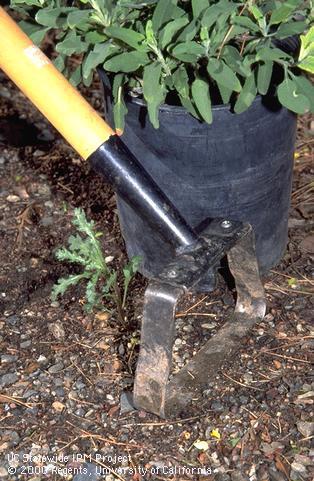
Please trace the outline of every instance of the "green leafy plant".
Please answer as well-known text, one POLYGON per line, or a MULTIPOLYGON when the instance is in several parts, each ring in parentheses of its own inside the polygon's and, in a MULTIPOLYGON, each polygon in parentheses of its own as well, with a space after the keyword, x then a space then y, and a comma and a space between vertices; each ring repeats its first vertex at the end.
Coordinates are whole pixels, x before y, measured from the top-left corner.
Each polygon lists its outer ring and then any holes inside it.
POLYGON ((78 232, 76 235, 71 235, 68 240, 68 247, 59 248, 56 252, 56 256, 58 260, 80 265, 82 268, 82 273, 70 275, 66 278, 59 279, 57 284, 54 285, 51 296, 53 301, 57 299, 59 295, 63 295, 69 288, 82 282, 86 282, 86 300, 85 307, 87 311, 102 307, 104 299, 111 299, 115 303, 119 317, 122 322, 125 318, 125 309, 128 290, 130 282, 137 271, 140 263, 140 256, 133 257, 129 263, 122 268, 123 286, 122 294, 119 286, 118 271, 111 269, 108 265, 108 259, 104 256, 99 239, 102 235, 101 231, 96 233, 94 221, 87 221, 84 211, 75 208, 72 223, 78 232))
POLYGON ((251 105, 257 95, 274 94, 282 105, 299 114, 314 110, 314 87, 305 74, 314 74, 314 49, 313 0, 81 0, 72 1, 60 0, 11 0, 11 6, 21 12, 24 17, 21 25, 36 43, 40 43, 48 32, 53 32, 56 40, 56 66, 68 75, 72 83, 77 84, 82 80, 87 86, 91 83, 94 70, 100 66, 107 72, 113 91, 115 127, 122 131, 127 110, 126 95, 138 95, 146 100, 151 123, 158 129, 158 113, 160 105, 165 102, 174 102, 185 107, 190 114, 203 121, 212 123, 212 102, 230 103, 235 113, 241 113, 251 105), (301 47, 299 53, 292 55, 287 53, 280 42, 291 36, 301 34, 301 47), (81 60, 72 72, 68 60, 72 56, 78 56, 81 60), (274 71, 279 72, 277 84, 274 78, 274 71))

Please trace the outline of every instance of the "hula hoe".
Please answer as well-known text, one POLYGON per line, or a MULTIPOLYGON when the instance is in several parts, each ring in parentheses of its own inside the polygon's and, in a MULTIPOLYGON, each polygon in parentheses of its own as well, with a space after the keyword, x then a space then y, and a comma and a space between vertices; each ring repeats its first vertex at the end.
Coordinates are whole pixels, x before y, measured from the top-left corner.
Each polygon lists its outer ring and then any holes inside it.
POLYGON ((157 232, 170 244, 176 248, 176 254, 170 264, 151 280, 145 293, 141 337, 141 347, 135 377, 133 398, 134 406, 164 417, 180 413, 187 404, 200 397, 208 382, 217 372, 222 363, 238 349, 244 336, 248 334, 253 325, 264 317, 266 308, 264 292, 260 279, 255 251, 253 231, 251 225, 228 219, 212 219, 200 234, 196 234, 118 136, 69 83, 42 52, 21 30, 4 10, 0 7, 0 66, 6 73, 83 158, 112 185, 116 192, 157 232), (171 372, 172 349, 175 330, 175 312, 177 301, 189 291, 197 291, 197 285, 207 274, 209 267, 218 268, 220 261, 226 254, 236 284, 237 300, 233 316, 225 322, 223 326, 178 373, 169 379, 171 372))

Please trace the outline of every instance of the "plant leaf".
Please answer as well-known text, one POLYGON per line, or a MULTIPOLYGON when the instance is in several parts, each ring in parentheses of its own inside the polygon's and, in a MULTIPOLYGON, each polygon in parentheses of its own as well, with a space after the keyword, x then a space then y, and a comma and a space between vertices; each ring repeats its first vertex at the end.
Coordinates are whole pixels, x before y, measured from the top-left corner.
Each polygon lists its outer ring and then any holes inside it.
POLYGON ((74 86, 76 87, 81 81, 82 79, 82 67, 80 64, 72 73, 69 79, 70 83, 74 86))
POLYGON ((277 8, 274 9, 271 15, 269 25, 280 24, 278 23, 284 22, 288 19, 295 10, 297 6, 301 3, 301 0, 285 0, 284 4, 283 4, 277 8))
POLYGON ((180 100, 185 109, 193 116, 199 120, 203 120, 202 119, 200 115, 197 111, 193 103, 190 99, 191 98, 184 97, 180 95, 180 100))
POLYGON ((86 298, 87 302, 84 306, 84 307, 87 312, 91 312, 96 305, 99 304, 100 299, 96 289, 97 289, 97 284, 99 280, 99 273, 96 273, 91 276, 86 286, 86 298))
POLYGON ((276 61, 288 58, 291 58, 288 54, 278 48, 264 47, 263 47, 257 51, 256 58, 257 61, 261 60, 265 62, 268 61, 276 61))
MULTIPOLYGON (((47 7, 49 8, 43 8, 36 13, 35 18, 36 22, 44 26, 52 28, 56 28, 61 26, 59 20, 61 15, 69 13, 77 9, 70 7, 61 7, 53 8, 47 7)), ((67 22, 67 18, 64 17, 62 24, 67 22)))
POLYGON ((314 48, 314 26, 305 34, 307 35, 301 35, 300 39, 301 41, 301 47, 300 51, 299 60, 301 60, 313 52, 314 48))
POLYGON ((260 27, 249 18, 244 16, 236 16, 232 18, 232 22, 236 25, 238 25, 244 27, 250 31, 254 32, 258 32, 260 31, 260 27))
POLYGON ((215 24, 220 16, 224 15, 225 20, 234 12, 237 10, 238 6, 235 2, 233 2, 226 0, 220 0, 215 4, 208 7, 204 12, 201 20, 201 24, 209 29, 215 24))
POLYGON ((152 19, 152 23, 154 31, 156 34, 160 29, 160 28, 164 26, 165 23, 172 19, 172 15, 177 2, 176 0, 159 0, 157 3, 152 19))
POLYGON ((185 66, 181 66, 174 72, 173 77, 174 86, 179 94, 181 96, 185 98, 189 98, 190 94, 189 78, 185 66))
POLYGON ((197 109, 201 115, 204 120, 209 124, 211 124, 212 120, 211 98, 209 92, 209 86, 207 82, 199 78, 197 78, 192 85, 192 95, 197 109))
POLYGON ((76 263, 81 264, 85 266, 86 264, 87 259, 83 256, 76 252, 72 252, 68 249, 64 247, 59 249, 58 249, 55 254, 57 259, 61 261, 66 261, 72 263, 76 263))
POLYGON ((27 34, 36 45, 40 45, 46 34, 49 30, 49 27, 43 28, 42 27, 27 21, 20 21, 19 24, 20 28, 27 34))
POLYGON ((182 104, 191 115, 200 120, 200 117, 195 108, 190 98, 191 96, 190 90, 189 79, 185 66, 181 66, 173 73, 173 83, 174 87, 178 93, 180 100, 182 104))
POLYGON ((295 84, 296 82, 297 88, 299 93, 301 93, 307 97, 310 103, 310 111, 314 113, 314 87, 313 83, 304 76, 300 75, 301 76, 295 76, 294 79, 295 84))
POLYGON ((245 77, 249 76, 251 74, 251 70, 249 65, 245 63, 243 58, 240 54, 238 50, 234 47, 230 45, 226 45, 223 51, 222 58, 231 69, 242 76, 245 77))
POLYGON ((130 52, 126 52, 115 56, 105 62, 103 66, 105 70, 111 71, 116 73, 119 72, 123 72, 127 73, 130 72, 134 72, 140 68, 140 67, 145 65, 149 62, 149 58, 146 53, 135 51, 130 52))
POLYGON ((117 280, 117 272, 112 272, 107 279, 105 284, 103 288, 102 289, 103 294, 107 295, 108 294, 109 294, 112 287, 115 283, 117 280))
POLYGON ((120 40, 126 44, 132 47, 137 50, 143 49, 142 43, 145 39, 145 36, 131 29, 127 28, 111 26, 111 27, 106 28, 105 33, 111 37, 120 40))
POLYGON ((57 27, 57 20, 62 12, 62 8, 54 8, 50 9, 46 8, 48 9, 43 9, 38 11, 35 17, 36 22, 40 24, 51 28, 52 27, 57 27))
POLYGON ((260 63, 258 67, 257 82, 257 88, 258 92, 262 95, 266 95, 268 91, 271 80, 273 69, 273 62, 266 61, 265 63, 261 64, 260 63))
POLYGON ((142 259, 140 256, 134 256, 127 265, 123 268, 124 282, 124 290, 123 294, 122 307, 125 308, 125 305, 128 291, 129 285, 133 276, 134 276, 138 269, 142 259))
POLYGON ((112 52, 112 45, 108 42, 104 43, 99 43, 94 46, 93 50, 88 53, 84 60, 82 64, 82 70, 83 78, 87 79, 95 68, 106 60, 112 52))
POLYGON ((119 74, 115 76, 113 83, 113 88, 114 106, 113 110, 115 127, 119 136, 123 133, 125 124, 125 117, 128 111, 124 99, 123 85, 125 78, 125 74, 119 74))
POLYGON ((217 20, 218 15, 222 12, 217 4, 208 7, 205 11, 202 17, 201 21, 201 25, 206 28, 209 29, 214 25, 217 20))
POLYGON ((260 20, 265 17, 264 16, 263 13, 261 9, 255 5, 251 5, 250 7, 249 5, 249 10, 252 14, 254 16, 255 20, 260 20))
POLYGON ((46 34, 49 30, 49 28, 44 28, 46 29, 37 30, 39 31, 32 33, 33 34, 29 35, 30 39, 34 42, 34 44, 38 45, 42 44, 41 43, 44 39, 46 34))
POLYGON ((52 301, 55 301, 59 295, 63 295, 69 287, 76 285, 83 279, 89 278, 88 277, 85 272, 84 273, 75 275, 71 275, 67 278, 61 278, 57 281, 59 282, 53 286, 51 296, 52 301))
POLYGON ((59 54, 52 62, 57 69, 62 73, 65 67, 64 55, 59 54))
POLYGON ((33 6, 42 7, 43 5, 43 0, 27 0, 25 3, 25 0, 11 0, 10 5, 10 7, 15 7, 15 6, 20 4, 27 3, 28 6, 33 6))
POLYGON ((233 91, 227 88, 220 84, 217 84, 219 91, 220 94, 224 105, 228 104, 230 100, 231 96, 233 92, 233 91))
POLYGON ((184 62, 192 63, 196 63, 200 57, 205 54, 205 50, 203 46, 194 41, 189 41, 191 42, 180 43, 171 51, 174 57, 184 62))
POLYGON ((146 24, 145 29, 146 43, 151 46, 156 47, 157 47, 157 42, 155 33, 153 27, 152 21, 150 20, 148 20, 146 24))
POLYGON ((162 49, 166 47, 172 40, 176 33, 177 33, 189 23, 189 20, 187 15, 182 17, 181 17, 174 20, 170 22, 160 31, 159 38, 160 45, 162 49))
POLYGON ((314 73, 314 25, 307 33, 306 35, 301 35, 300 40, 301 38, 301 45, 298 62, 297 66, 302 69, 312 74, 314 73))
POLYGON ((100 33, 96 31, 90 31, 85 34, 85 41, 92 44, 95 44, 103 42, 107 38, 106 35, 100 33))
POLYGON ((88 45, 87 43, 82 41, 80 36, 77 35, 75 31, 70 31, 63 40, 63 41, 58 43, 56 46, 56 51, 67 56, 73 55, 74 53, 79 54, 84 52, 88 49, 88 45))
POLYGON ((235 448, 241 439, 241 437, 237 437, 235 438, 231 438, 229 441, 230 444, 232 448, 235 448))
POLYGON ((314 74, 314 56, 308 56, 303 60, 296 65, 301 69, 306 71, 312 74, 314 74))
POLYGON ((158 117, 160 105, 165 101, 166 90, 164 86, 161 82, 161 77, 162 67, 159 62, 154 62, 144 68, 143 85, 143 91, 144 97, 147 102, 149 117, 151 122, 156 129, 159 128, 159 121, 158 117))
POLYGON ((140 256, 134 256, 129 262, 123 269, 123 272, 125 279, 131 279, 136 273, 137 272, 142 261, 142 257, 140 256))
POLYGON ((227 66, 223 60, 219 60, 211 57, 208 61, 207 70, 210 76, 216 81, 218 85, 222 85, 224 87, 232 91, 240 92, 242 87, 239 80, 236 75, 229 66, 227 66))
POLYGON ((198 32, 200 27, 199 22, 195 21, 197 20, 192 20, 180 33, 176 40, 177 43, 184 42, 192 41, 198 32))
POLYGON ((93 73, 95 72, 91 71, 88 77, 82 77, 83 82, 84 86, 89 87, 90 87, 91 84, 93 79, 93 73))
POLYGON ((71 29, 76 28, 84 27, 84 25, 88 25, 90 14, 93 10, 89 9, 90 10, 80 10, 76 9, 68 14, 67 20, 67 24, 71 29))
POLYGON ((304 114, 310 107, 310 102, 306 96, 298 92, 298 86, 295 81, 287 78, 278 86, 277 93, 280 103, 288 109, 298 114, 304 114))
POLYGON ((234 110, 238 114, 243 112, 249 108, 254 100, 256 96, 257 91, 254 74, 252 73, 245 81, 243 88, 239 95, 235 105, 234 110))
POLYGON ((208 0, 192 0, 192 6, 193 18, 196 19, 197 19, 202 12, 208 7, 208 0))
POLYGON ((281 24, 276 32, 275 37, 281 39, 287 38, 287 37, 299 34, 305 31, 307 23, 303 21, 294 21, 285 24, 281 24))

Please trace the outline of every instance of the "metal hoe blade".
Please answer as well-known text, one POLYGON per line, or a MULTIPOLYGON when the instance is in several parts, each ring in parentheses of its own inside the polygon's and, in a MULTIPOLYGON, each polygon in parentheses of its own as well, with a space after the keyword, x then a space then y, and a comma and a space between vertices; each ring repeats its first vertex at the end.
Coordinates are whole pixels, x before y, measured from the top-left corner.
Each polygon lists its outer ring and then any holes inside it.
MULTIPOLYGON (((233 246, 227 252, 229 266, 236 283, 237 295, 237 301, 234 313, 224 324, 220 329, 180 371, 169 380, 172 362, 172 351, 175 329, 175 311, 178 300, 187 290, 186 286, 173 285, 166 280, 161 279, 151 281, 145 293, 143 319, 141 333, 141 345, 135 378, 133 400, 136 407, 158 415, 163 418, 178 414, 193 400, 197 400, 201 395, 207 384, 217 373, 223 362, 232 356, 241 345, 242 340, 249 332, 254 325, 264 317, 266 308, 264 292, 260 279, 255 252, 253 231, 251 227, 246 226, 237 236, 233 246)), ((205 239, 211 247, 212 235, 205 236, 205 239)), ((168 276, 172 273, 168 269, 168 276)))

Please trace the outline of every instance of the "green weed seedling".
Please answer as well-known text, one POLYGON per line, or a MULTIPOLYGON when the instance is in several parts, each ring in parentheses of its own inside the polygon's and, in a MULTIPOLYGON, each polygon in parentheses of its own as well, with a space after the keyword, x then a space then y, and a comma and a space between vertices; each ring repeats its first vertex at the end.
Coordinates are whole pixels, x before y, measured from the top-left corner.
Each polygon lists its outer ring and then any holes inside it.
POLYGON ((60 278, 53 288, 51 297, 54 302, 59 295, 63 295, 69 288, 82 282, 86 283, 86 290, 85 294, 86 298, 85 308, 87 312, 91 312, 94 308, 104 308, 104 301, 109 299, 115 303, 120 322, 125 320, 125 311, 128 289, 131 281, 138 269, 141 259, 137 256, 132 258, 130 262, 122 268, 122 273, 109 267, 105 257, 103 253, 99 239, 103 234, 95 230, 95 225, 94 221, 88 221, 83 210, 75 208, 72 223, 78 232, 74 235, 71 235, 68 240, 68 247, 62 247, 56 251, 56 256, 59 261, 82 265, 82 273, 71 275, 65 278, 60 278), (119 280, 123 276, 123 290, 120 289, 119 280))

